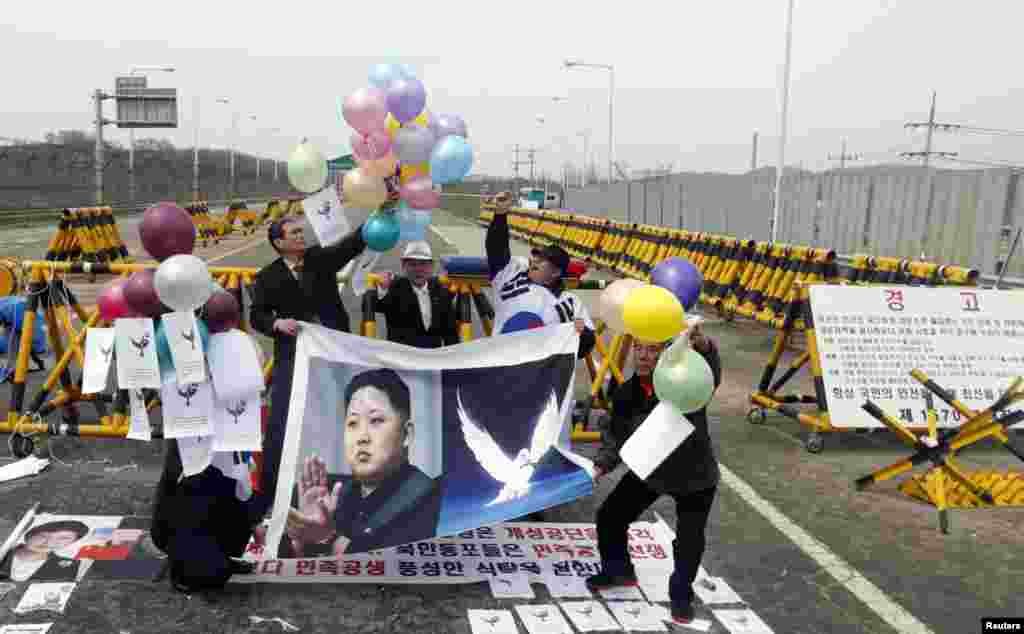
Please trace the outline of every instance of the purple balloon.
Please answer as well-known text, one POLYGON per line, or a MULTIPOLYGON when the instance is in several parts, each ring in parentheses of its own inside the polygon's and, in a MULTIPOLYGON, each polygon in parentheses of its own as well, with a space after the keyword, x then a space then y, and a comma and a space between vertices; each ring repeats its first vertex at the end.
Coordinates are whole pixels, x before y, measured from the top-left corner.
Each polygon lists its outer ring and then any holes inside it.
POLYGON ((423 83, 416 79, 398 79, 390 83, 387 89, 386 101, 388 110, 397 121, 403 124, 413 120, 423 111, 426 103, 426 95, 423 83))
POLYGON ((135 272, 128 279, 124 287, 124 296, 130 308, 140 315, 148 317, 155 317, 159 316, 168 310, 159 299, 154 284, 155 271, 150 269, 135 272))
POLYGON ((205 321, 211 334, 225 332, 234 328, 238 327, 241 317, 239 304, 234 295, 226 291, 217 291, 206 302, 203 313, 205 321))
POLYGON ((651 273, 651 283, 672 292, 688 312, 698 301, 703 284, 703 277, 700 271, 689 261, 680 257, 674 257, 665 260, 656 266, 651 273))
POLYGON ((196 235, 195 226, 189 213, 171 203, 161 203, 146 210, 139 227, 140 237, 144 248, 155 260, 162 261, 174 255, 189 255, 193 251, 196 235))
POLYGON ((464 138, 468 138, 467 129, 465 122, 459 115, 453 114, 440 114, 436 116, 436 123, 432 124, 433 131, 438 141, 447 136, 459 136, 464 138))

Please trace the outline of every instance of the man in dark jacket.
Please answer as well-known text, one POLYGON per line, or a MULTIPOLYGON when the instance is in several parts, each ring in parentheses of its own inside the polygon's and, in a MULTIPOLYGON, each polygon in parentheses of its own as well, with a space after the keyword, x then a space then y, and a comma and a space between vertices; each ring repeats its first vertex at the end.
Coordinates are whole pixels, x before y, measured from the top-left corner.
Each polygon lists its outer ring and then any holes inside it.
POLYGON ((250 322, 257 331, 274 339, 274 365, 271 392, 271 412, 263 445, 263 462, 260 488, 264 506, 269 508, 274 496, 290 400, 296 341, 300 321, 318 323, 335 330, 349 332, 349 318, 340 296, 337 273, 366 248, 361 226, 331 247, 305 246, 302 223, 293 217, 286 217, 271 224, 268 230, 268 240, 281 257, 256 273, 253 287, 250 322))
POLYGON ((437 348, 458 343, 457 323, 452 293, 434 276, 434 264, 432 252, 428 243, 423 240, 407 244, 401 259, 404 276, 396 279, 389 273, 383 273, 377 310, 385 314, 388 340, 406 345, 422 348, 437 348))
MULTIPOLYGON (((597 515, 598 545, 602 562, 602 572, 587 579, 587 585, 593 590, 618 586, 636 586, 638 581, 626 547, 628 526, 661 495, 669 495, 675 500, 677 511, 676 537, 673 543, 674 571, 670 579, 670 595, 673 620, 686 624, 694 617, 692 588, 705 548, 705 529, 718 484, 719 472, 708 431, 706 408, 685 415, 695 429, 677 449, 643 481, 633 471, 627 471, 599 509, 597 515)), ((646 344, 637 342, 634 346, 635 375, 615 390, 612 399, 611 421, 603 433, 603 445, 595 462, 596 480, 604 476, 621 462, 619 451, 630 436, 644 421, 659 402, 653 388, 652 374, 660 354, 667 347, 665 343, 646 344)), ((716 388, 721 383, 721 364, 716 345, 694 326, 689 333, 691 345, 708 363, 712 371, 716 388)))

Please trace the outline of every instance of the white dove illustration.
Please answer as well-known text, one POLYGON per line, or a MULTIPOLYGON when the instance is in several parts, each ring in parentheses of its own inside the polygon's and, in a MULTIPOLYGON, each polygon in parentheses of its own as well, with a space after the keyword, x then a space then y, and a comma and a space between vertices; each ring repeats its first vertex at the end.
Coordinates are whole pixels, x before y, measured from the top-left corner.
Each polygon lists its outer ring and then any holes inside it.
POLYGON ((552 445, 561 423, 561 418, 556 395, 552 392, 546 405, 536 421, 530 447, 521 449, 515 459, 510 459, 487 432, 474 422, 462 403, 460 391, 457 395, 458 414, 466 443, 476 459, 490 476, 504 485, 497 497, 485 506, 490 506, 511 501, 525 496, 529 491, 531 479, 538 461, 552 445))

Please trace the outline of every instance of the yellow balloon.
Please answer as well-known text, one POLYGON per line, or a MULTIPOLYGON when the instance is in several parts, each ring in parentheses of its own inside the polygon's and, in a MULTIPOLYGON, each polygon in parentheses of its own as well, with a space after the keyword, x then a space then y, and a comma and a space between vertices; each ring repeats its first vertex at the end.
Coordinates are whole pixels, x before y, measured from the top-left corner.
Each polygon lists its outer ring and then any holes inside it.
POLYGON ((368 174, 360 168, 346 172, 343 182, 343 192, 346 205, 365 208, 375 208, 386 202, 388 193, 383 178, 368 174))
POLYGON ((663 342, 680 334, 685 326, 685 312, 682 305, 673 293, 661 287, 650 285, 645 285, 630 292, 626 299, 623 309, 623 319, 627 333, 644 342, 663 342))
POLYGON ((359 169, 372 176, 384 178, 391 176, 395 173, 397 163, 397 159, 394 154, 389 152, 386 156, 376 160, 361 161, 359 165, 359 169))
POLYGON ((429 111, 425 108, 415 119, 414 117, 413 123, 422 127, 428 127, 429 123, 429 111))
POLYGON ((399 184, 403 185, 410 180, 419 176, 429 176, 429 163, 423 163, 419 164, 407 165, 403 164, 400 169, 399 184))

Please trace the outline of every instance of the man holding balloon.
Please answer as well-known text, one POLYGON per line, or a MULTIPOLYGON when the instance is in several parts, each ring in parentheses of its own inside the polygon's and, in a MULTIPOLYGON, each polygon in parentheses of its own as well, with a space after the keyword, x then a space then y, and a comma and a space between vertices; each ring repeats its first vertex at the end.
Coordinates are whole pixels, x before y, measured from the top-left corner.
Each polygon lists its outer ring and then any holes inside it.
POLYGON ((281 257, 259 271, 254 280, 251 310, 251 324, 255 329, 274 340, 275 364, 271 389, 271 414, 265 438, 261 491, 267 507, 274 496, 290 399, 296 340, 300 321, 319 323, 328 328, 348 332, 349 318, 340 296, 337 281, 337 272, 366 249, 361 226, 330 247, 305 246, 303 225, 293 217, 286 217, 271 224, 268 230, 268 240, 281 257))
POLYGON ((594 328, 583 302, 573 293, 564 290, 563 278, 568 272, 570 258, 563 248, 553 245, 533 250, 528 268, 511 256, 509 245, 510 236, 507 215, 512 205, 512 195, 505 191, 495 198, 495 216, 487 231, 485 246, 496 306, 495 333, 502 334, 560 323, 573 322, 580 337, 579 358, 585 358, 597 344, 594 328))

